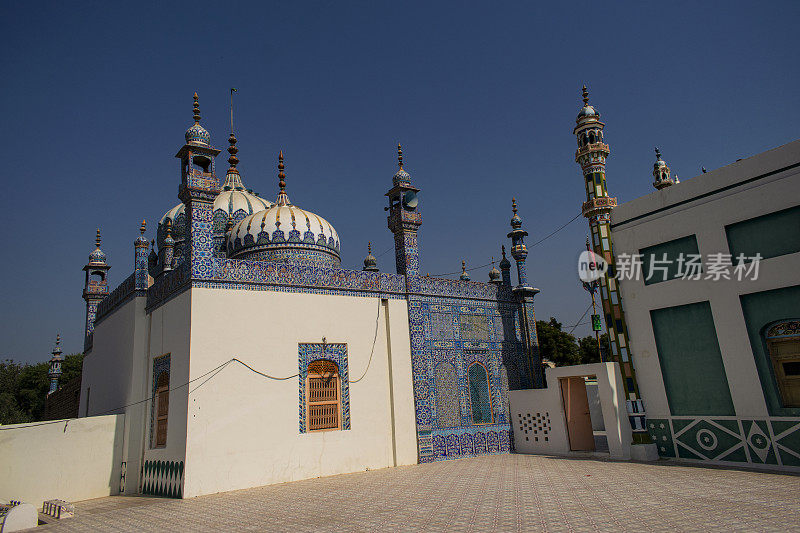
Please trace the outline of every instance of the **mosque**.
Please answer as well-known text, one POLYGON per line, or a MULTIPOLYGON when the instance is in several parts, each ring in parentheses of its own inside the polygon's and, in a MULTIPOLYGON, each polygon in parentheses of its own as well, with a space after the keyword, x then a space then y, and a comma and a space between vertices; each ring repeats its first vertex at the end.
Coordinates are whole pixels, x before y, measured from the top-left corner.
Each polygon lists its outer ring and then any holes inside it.
POLYGON ((220 185, 210 133, 202 126, 198 97, 194 94, 193 121, 177 154, 180 172, 177 205, 166 210, 150 243, 144 221, 134 242, 133 272, 113 291, 107 285, 108 264, 99 233, 85 269, 85 349, 79 416, 125 413, 120 491, 184 497, 346 472, 477 455, 507 453, 512 449, 507 391, 538 386, 542 382, 532 298, 539 291, 527 281, 525 235, 515 202, 510 223, 510 255, 516 263, 516 283, 503 245, 500 269, 492 267, 486 282, 472 281, 465 268, 457 281, 420 275, 417 234, 422 223, 420 189, 403 165, 403 152, 398 144, 398 169, 387 183, 388 228, 394 235, 396 272, 381 272, 370 249, 361 271, 342 269, 340 255, 344 243, 330 221, 293 203, 302 199, 302 188, 287 185, 283 153, 278 154, 276 195, 263 197, 247 188, 239 168, 235 134, 229 134, 228 169, 220 185))

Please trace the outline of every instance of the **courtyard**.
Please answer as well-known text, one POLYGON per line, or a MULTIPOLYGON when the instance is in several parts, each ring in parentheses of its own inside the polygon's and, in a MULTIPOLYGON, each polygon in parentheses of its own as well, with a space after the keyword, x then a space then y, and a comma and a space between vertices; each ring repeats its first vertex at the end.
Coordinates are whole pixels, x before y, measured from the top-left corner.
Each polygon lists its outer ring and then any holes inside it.
POLYGON ((121 495, 76 503, 76 517, 37 527, 36 531, 406 531, 581 531, 800 530, 800 476, 703 467, 661 461, 650 464, 606 461, 593 458, 568 458, 511 454, 463 459, 319 478, 180 500, 121 495))

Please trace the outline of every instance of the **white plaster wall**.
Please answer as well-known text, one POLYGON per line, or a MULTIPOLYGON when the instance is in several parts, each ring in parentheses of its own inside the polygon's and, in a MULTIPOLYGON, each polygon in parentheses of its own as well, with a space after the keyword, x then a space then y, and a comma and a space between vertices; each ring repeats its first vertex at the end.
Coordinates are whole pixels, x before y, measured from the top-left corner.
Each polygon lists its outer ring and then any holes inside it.
POLYGON ((571 452, 569 445, 566 417, 559 379, 569 377, 584 377, 593 376, 597 378, 598 395, 607 437, 610 457, 618 459, 629 459, 632 435, 625 402, 620 371, 617 363, 596 363, 592 364, 566 366, 546 369, 547 388, 510 391, 510 405, 515 451, 522 453, 563 455, 582 454, 586 452, 571 452), (550 422, 548 433, 548 440, 544 441, 542 432, 537 428, 538 442, 529 427, 527 433, 524 422, 526 415, 546 414, 550 422))
POLYGON ((3 426, 0 436, 0 500, 6 501, 15 499, 41 507, 43 501, 56 498, 68 501, 76 501, 116 494, 119 489, 119 468, 123 451, 124 414, 72 419, 61 422, 12 430, 25 424, 3 426))
POLYGON ((144 402, 139 422, 143 427, 142 437, 137 443, 137 451, 146 460, 184 461, 186 448, 187 410, 189 385, 189 349, 192 291, 187 290, 154 310, 146 318, 146 356, 141 362, 140 374, 147 377, 141 384, 141 390, 139 394, 142 398, 150 398, 153 392, 153 360, 165 354, 170 354, 170 386, 167 435, 167 445, 162 448, 152 448, 150 430, 152 410, 152 401, 144 402))
MULTIPOLYGON (((758 280, 693 281, 677 279, 645 286, 643 280, 625 280, 620 283, 637 377, 648 418, 658 418, 670 415, 650 317, 650 310, 709 300, 735 410, 738 417, 766 417, 768 413, 741 309, 739 295, 796 285, 800 268, 800 252, 761 261, 758 280)), ((693 234, 697 236, 698 248, 705 264, 707 253, 730 253, 725 232, 725 225, 795 206, 800 202, 800 170, 795 168, 625 224, 612 230, 615 253, 635 254, 642 248, 693 234)), ((675 202, 689 200, 697 196, 800 161, 800 140, 708 173, 626 203, 613 212, 612 225, 675 202)))
POLYGON ((234 356, 275 378, 298 374, 298 343, 320 343, 324 336, 328 343, 347 343, 350 379, 356 381, 370 364, 363 381, 350 384, 351 430, 299 433, 298 377, 280 381, 263 378, 233 362, 208 382, 199 381, 190 387, 184 496, 190 496, 355 471, 416 463, 417 456, 407 303, 402 300, 266 291, 192 289, 191 378, 196 378, 234 356), (374 353, 369 363, 374 338, 374 353))

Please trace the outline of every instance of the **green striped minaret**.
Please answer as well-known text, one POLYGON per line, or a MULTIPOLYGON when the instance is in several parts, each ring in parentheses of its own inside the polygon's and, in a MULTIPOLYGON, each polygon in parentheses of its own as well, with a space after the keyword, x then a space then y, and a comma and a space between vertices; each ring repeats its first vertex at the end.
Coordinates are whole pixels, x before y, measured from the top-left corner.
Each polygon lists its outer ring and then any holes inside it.
POLYGON ((615 278, 615 263, 610 232, 610 215, 617 202, 616 198, 608 195, 606 180, 605 163, 610 152, 608 144, 603 143, 603 124, 600 120, 600 115, 589 103, 588 90, 583 85, 583 106, 576 119, 576 125, 573 132, 577 137, 578 148, 575 155, 576 162, 580 164, 583 173, 587 199, 582 206, 582 213, 588 220, 591 232, 592 245, 594 252, 604 258, 609 265, 609 271, 600 279, 603 308, 613 359, 619 364, 625 390, 627 409, 633 433, 633 444, 650 444, 651 440, 646 428, 645 410, 639 392, 618 282, 615 278))

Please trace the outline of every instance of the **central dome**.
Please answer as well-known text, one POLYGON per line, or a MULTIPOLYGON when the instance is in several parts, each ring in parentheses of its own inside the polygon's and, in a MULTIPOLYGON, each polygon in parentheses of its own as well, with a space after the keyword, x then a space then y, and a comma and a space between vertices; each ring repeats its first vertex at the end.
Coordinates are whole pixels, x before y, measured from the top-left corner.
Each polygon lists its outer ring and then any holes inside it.
POLYGON ((279 171, 280 189, 275 205, 246 217, 232 227, 226 238, 227 255, 231 258, 314 265, 333 268, 341 268, 339 235, 331 224, 322 217, 291 204, 285 190, 283 155, 279 155, 279 171))

